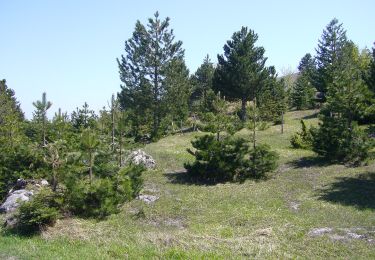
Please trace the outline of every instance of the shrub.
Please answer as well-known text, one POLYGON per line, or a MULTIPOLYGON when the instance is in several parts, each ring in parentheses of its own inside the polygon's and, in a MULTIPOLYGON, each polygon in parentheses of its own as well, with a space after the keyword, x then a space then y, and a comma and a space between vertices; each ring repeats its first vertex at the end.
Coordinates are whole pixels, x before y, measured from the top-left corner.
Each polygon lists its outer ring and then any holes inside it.
POLYGON ((301 131, 294 134, 291 139, 290 141, 293 148, 308 149, 310 149, 312 146, 312 136, 311 129, 308 130, 303 120, 301 120, 301 131))
POLYGON ((95 217, 102 218, 111 214, 117 212, 117 202, 116 191, 114 187, 113 182, 108 178, 99 178, 93 180, 91 184, 86 180, 79 180, 71 187, 69 187, 67 198, 69 205, 70 210, 75 214, 85 217, 95 217))
POLYGON ((32 146, 27 144, 18 144, 10 148, 4 146, 0 142, 0 202, 4 197, 8 191, 18 178, 33 178, 44 177, 45 165, 43 161, 43 158, 39 151, 32 146))
POLYGON ((94 217, 103 218, 111 214, 118 212, 118 207, 119 205, 136 197, 139 193, 143 185, 142 172, 146 169, 142 166, 134 165, 130 165, 121 169, 116 176, 104 178, 96 178, 90 183, 87 179, 79 180, 74 180, 67 183, 67 192, 66 197, 71 211, 75 214, 85 217, 94 217))
POLYGON ((53 225, 56 221, 59 215, 59 209, 60 205, 59 200, 56 194, 49 189, 45 188, 40 190, 30 201, 24 203, 19 207, 18 211, 15 216, 17 223, 15 229, 20 232, 25 233, 33 233, 39 231, 43 228, 47 226, 53 225))
POLYGON ((275 170, 277 167, 278 154, 275 152, 270 150, 270 147, 267 145, 259 145, 250 151, 250 156, 248 169, 246 172, 245 178, 249 178, 250 177, 259 179, 260 178, 264 178, 266 173, 275 170))
POLYGON ((265 146, 256 147, 255 150, 249 150, 249 147, 243 138, 226 137, 219 141, 212 135, 205 135, 191 142, 196 151, 195 152, 189 151, 190 153, 194 155, 196 160, 191 164, 189 163, 184 165, 191 177, 201 181, 205 181, 213 183, 232 181, 243 181, 248 178, 259 178, 264 176, 265 172, 274 169, 277 157, 275 153, 269 151, 269 148, 265 146))
POLYGON ((364 131, 359 128, 354 122, 349 129, 346 119, 340 118, 323 117, 323 122, 318 129, 316 129, 312 132, 313 140, 313 150, 321 156, 331 161, 342 162, 346 162, 354 164, 358 164, 368 159, 370 155, 369 151, 373 145, 364 131))
POLYGON ((129 199, 134 198, 139 195, 140 192, 143 186, 143 181, 142 174, 145 170, 145 167, 142 165, 136 165, 132 164, 119 170, 118 176, 118 180, 117 189, 121 195, 122 193, 124 197, 128 197, 129 199))

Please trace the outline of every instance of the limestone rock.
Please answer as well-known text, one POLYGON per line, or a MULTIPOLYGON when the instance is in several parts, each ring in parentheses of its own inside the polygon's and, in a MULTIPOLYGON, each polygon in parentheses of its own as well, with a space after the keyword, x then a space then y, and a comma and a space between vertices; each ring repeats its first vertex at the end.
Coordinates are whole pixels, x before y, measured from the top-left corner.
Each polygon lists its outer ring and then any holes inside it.
POLYGON ((143 164, 146 168, 150 169, 154 169, 156 167, 156 163, 154 159, 143 151, 139 149, 139 150, 134 151, 129 155, 128 160, 133 163, 137 165, 143 164))
POLYGON ((33 192, 25 189, 19 189, 21 190, 16 190, 11 192, 8 196, 4 203, 0 206, 0 212, 8 213, 11 212, 15 211, 20 205, 22 202, 29 201, 30 199, 34 194, 33 192))
POLYGON ((154 202, 160 198, 158 196, 150 195, 142 194, 144 195, 139 195, 138 198, 139 200, 143 201, 148 204, 150 204, 154 202))

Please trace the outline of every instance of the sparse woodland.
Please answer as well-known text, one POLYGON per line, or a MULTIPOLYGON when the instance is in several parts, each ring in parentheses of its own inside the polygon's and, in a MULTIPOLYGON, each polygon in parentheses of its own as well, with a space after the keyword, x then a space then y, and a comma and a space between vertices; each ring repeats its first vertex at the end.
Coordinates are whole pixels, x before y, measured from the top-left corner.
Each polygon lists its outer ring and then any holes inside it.
MULTIPOLYGON (((9 191, 20 180, 48 180, 48 185, 41 187, 29 201, 22 203, 13 216, 15 224, 2 229, 9 236, 48 233, 57 222, 74 219, 106 221, 115 215, 125 214, 136 198, 154 182, 161 189, 162 182, 185 184, 181 189, 188 193, 190 188, 194 195, 198 186, 206 194, 216 186, 220 189, 233 184, 232 196, 242 198, 244 192, 251 193, 257 186, 277 196, 278 192, 266 187, 277 187, 278 176, 284 173, 288 161, 303 157, 315 167, 346 167, 344 171, 352 172, 367 166, 365 179, 374 175, 375 119, 375 49, 358 49, 354 40, 348 39, 344 25, 334 18, 324 29, 314 54, 308 53, 301 58, 295 79, 290 85, 286 80, 287 75, 278 75, 275 68, 267 63, 267 50, 258 45, 258 38, 263 37, 247 27, 238 28, 223 45, 223 51, 216 59, 206 56, 196 72, 190 72, 185 63, 183 43, 175 38, 170 19, 156 14, 144 24, 137 20, 132 36, 124 43, 123 55, 117 59, 121 84, 117 93, 102 102, 107 105, 97 113, 86 103, 69 113, 59 109, 54 115, 50 112, 54 105, 48 98, 48 93, 41 93, 41 99, 34 102, 33 118, 25 119, 16 94, 5 80, 0 81, 0 202, 4 202, 9 191), (152 154, 158 167, 153 170, 131 162, 128 157, 131 151, 141 148, 152 154), (173 148, 178 156, 177 162, 164 151, 163 145, 173 148), (307 117, 297 117, 298 112, 307 117)), ((230 228, 221 230, 221 239, 234 237, 233 230, 247 228, 248 222, 242 212, 240 217, 231 218, 230 228)), ((157 211, 140 209, 132 221, 141 221, 157 211)), ((180 255, 181 258, 200 257, 200 246, 191 245, 192 255, 180 255)), ((369 202, 368 218, 374 217, 374 202, 369 202)), ((374 199, 374 190, 365 185, 364 193, 374 199)), ((213 241, 206 242, 207 237, 201 241, 213 249, 213 241)), ((202 235, 202 227, 196 224, 196 232, 202 235)), ((303 185, 301 177, 297 177, 296 185, 303 185)), ((288 258, 279 254, 262 256, 288 258)), ((258 223, 249 210, 248 216, 258 223)), ((287 196, 292 196, 295 191, 291 189, 287 196)), ((182 231, 182 239, 189 240, 182 231)), ((187 210, 187 219, 193 213, 187 210)), ((255 201, 266 205, 268 201, 255 201)), ((170 191, 178 194, 175 187, 170 191)), ((370 220, 364 224, 372 225, 370 220)))

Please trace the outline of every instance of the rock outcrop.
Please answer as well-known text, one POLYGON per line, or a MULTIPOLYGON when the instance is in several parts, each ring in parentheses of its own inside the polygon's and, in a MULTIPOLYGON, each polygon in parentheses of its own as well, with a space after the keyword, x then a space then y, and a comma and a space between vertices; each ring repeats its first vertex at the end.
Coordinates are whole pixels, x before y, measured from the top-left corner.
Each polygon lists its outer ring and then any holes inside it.
POLYGON ((147 168, 149 169, 153 169, 156 167, 156 163, 154 159, 143 151, 139 149, 140 150, 138 150, 131 152, 128 158, 128 160, 134 164, 138 165, 142 164, 143 165, 147 168))
POLYGON ((32 180, 18 179, 16 183, 12 189, 9 192, 3 204, 0 205, 0 213, 11 213, 15 211, 22 203, 23 202, 29 201, 32 197, 42 186, 46 186, 48 185, 48 181, 44 180, 32 180))

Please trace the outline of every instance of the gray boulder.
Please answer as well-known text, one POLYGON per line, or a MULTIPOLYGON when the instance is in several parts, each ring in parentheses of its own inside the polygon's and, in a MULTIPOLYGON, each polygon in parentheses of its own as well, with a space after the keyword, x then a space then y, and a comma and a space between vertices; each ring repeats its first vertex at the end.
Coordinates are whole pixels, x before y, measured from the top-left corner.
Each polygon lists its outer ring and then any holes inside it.
POLYGON ((34 195, 33 191, 31 191, 24 189, 20 189, 22 190, 17 190, 10 192, 7 198, 4 203, 0 206, 0 213, 7 213, 15 211, 20 205, 22 202, 29 201, 32 196, 34 195))
POLYGON ((139 194, 138 199, 148 204, 150 204, 154 202, 160 198, 158 196, 150 195, 142 194, 144 195, 140 195, 139 194))
POLYGON ((153 169, 156 167, 156 163, 154 159, 143 151, 139 149, 139 150, 134 151, 129 155, 128 160, 134 164, 138 165, 142 164, 143 165, 147 168, 149 169, 153 169))
POLYGON ((13 188, 9 191, 6 199, 4 203, 0 205, 0 213, 11 213, 15 211, 20 205, 23 202, 29 201, 33 195, 39 191, 41 187, 49 185, 48 181, 43 179, 39 180, 33 180, 18 179, 13 188))

